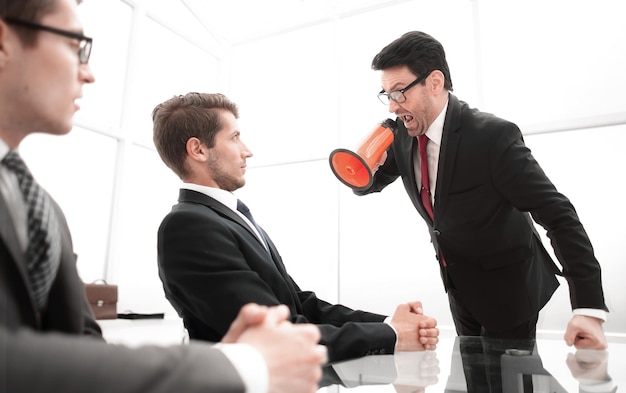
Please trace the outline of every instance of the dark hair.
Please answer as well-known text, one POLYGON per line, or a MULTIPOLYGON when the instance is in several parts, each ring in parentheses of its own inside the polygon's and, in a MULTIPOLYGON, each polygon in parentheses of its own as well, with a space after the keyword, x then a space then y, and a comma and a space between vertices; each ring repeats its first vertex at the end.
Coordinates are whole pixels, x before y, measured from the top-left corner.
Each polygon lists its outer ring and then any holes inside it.
POLYGON ((152 112, 153 126, 153 140, 156 148, 161 158, 167 166, 173 170, 181 179, 188 175, 188 170, 185 166, 186 152, 186 143, 191 137, 196 137, 208 147, 213 148, 215 141, 215 136, 223 127, 220 112, 225 110, 230 112, 237 118, 239 117, 237 105, 221 94, 197 93, 193 92, 185 95, 176 96, 156 106, 152 112))
POLYGON ((395 66, 406 65, 416 76, 420 76, 433 70, 440 70, 444 75, 445 79, 444 86, 447 90, 452 91, 453 89, 451 77, 445 54, 444 48, 441 43, 428 34, 417 31, 412 31, 404 34, 381 50, 372 60, 372 69, 377 70, 384 70, 395 66))
MULTIPOLYGON (((43 17, 57 10, 59 0, 0 0, 0 19, 10 18, 28 22, 39 23, 43 17)), ((38 32, 37 30, 24 28, 19 26, 15 26, 19 39, 26 45, 34 45, 38 32)), ((76 0, 77 4, 81 4, 82 0, 76 0)))

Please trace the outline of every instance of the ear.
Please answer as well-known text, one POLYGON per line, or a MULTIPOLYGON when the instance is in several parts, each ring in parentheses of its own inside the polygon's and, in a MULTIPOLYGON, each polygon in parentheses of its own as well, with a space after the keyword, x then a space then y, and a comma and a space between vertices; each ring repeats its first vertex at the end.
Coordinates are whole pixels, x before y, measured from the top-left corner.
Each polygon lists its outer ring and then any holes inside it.
POLYGON ((209 150, 206 145, 202 142, 196 137, 192 137, 187 140, 186 147, 186 151, 189 158, 195 161, 204 162, 208 160, 209 154, 209 150))
POLYGON ((434 93, 439 93, 443 90, 444 90, 445 81, 445 77, 443 73, 439 70, 434 70, 429 77, 429 78, 431 82, 431 91, 434 93))

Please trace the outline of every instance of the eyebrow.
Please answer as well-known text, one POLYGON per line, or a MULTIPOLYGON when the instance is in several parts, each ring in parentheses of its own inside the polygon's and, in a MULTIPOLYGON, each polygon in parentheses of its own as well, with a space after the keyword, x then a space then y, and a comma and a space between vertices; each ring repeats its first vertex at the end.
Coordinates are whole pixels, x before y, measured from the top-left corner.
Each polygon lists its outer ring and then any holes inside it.
MULTIPOLYGON (((403 89, 401 88, 403 87, 398 88, 398 85, 402 85, 403 83, 401 82, 396 82, 389 91, 385 91, 384 87, 380 92, 380 93, 391 92, 395 91, 403 89)), ((411 82, 407 83, 405 83, 404 82, 405 87, 408 86, 411 82)))

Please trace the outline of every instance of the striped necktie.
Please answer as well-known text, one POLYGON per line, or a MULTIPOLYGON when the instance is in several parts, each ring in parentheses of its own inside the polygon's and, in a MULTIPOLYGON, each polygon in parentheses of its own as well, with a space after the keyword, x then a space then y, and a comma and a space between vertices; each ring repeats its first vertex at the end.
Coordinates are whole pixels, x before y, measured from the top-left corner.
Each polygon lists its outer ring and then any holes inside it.
POLYGON ((38 310, 42 310, 46 304, 47 297, 59 267, 61 245, 58 230, 58 222, 52 207, 52 203, 48 194, 35 180, 18 153, 10 151, 1 162, 4 166, 15 174, 27 208, 27 220, 28 242, 26 253, 28 275, 34 295, 35 304, 38 310))

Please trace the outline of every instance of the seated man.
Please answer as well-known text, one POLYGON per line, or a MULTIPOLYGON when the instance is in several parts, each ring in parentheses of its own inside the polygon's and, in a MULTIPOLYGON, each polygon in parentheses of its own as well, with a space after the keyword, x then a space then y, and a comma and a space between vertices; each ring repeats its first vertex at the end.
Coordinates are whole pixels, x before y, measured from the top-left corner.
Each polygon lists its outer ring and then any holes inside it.
POLYGON ((253 155, 242 141, 237 123, 238 107, 222 94, 190 93, 175 97, 157 106, 153 111, 154 141, 161 158, 183 181, 178 203, 164 219, 158 232, 158 268, 166 296, 183 320, 191 338, 219 342, 243 304, 253 302, 269 306, 283 304, 289 306, 293 323, 314 323, 320 328, 322 335, 321 344, 327 345, 329 361, 334 361, 372 354, 392 353, 396 350, 417 350, 434 349, 438 341, 438 331, 435 319, 423 315, 420 301, 400 305, 393 316, 385 324, 386 316, 351 309, 341 305, 332 305, 316 297, 313 292, 301 290, 288 274, 277 250, 269 237, 255 222, 233 192, 245 184, 246 159, 253 155))
MULTIPOLYGON (((84 35, 76 0, 1 0, 0 8, 0 392, 46 393, 50 392, 131 393, 184 392, 259 392, 274 393, 313 392, 322 374, 320 364, 324 359, 324 347, 317 347, 321 332, 313 325, 296 325, 285 321, 290 311, 284 306, 270 307, 246 305, 221 344, 213 345, 203 342, 167 347, 146 346, 138 348, 107 344, 88 304, 83 285, 76 268, 76 256, 65 215, 59 206, 34 177, 20 156, 21 142, 32 134, 65 135, 72 129, 72 121, 83 86, 96 81, 89 64, 92 39, 84 35)), ((53 151, 45 160, 56 159, 53 151)))

